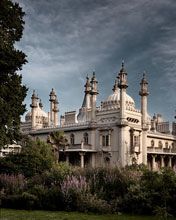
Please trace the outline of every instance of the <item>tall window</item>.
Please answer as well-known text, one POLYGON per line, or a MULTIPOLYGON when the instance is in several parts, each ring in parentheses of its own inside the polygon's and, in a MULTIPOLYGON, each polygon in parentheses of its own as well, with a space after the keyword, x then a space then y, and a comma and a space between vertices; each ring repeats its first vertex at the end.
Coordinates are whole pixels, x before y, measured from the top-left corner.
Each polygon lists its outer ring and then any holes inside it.
POLYGON ((88 133, 84 133, 83 137, 84 139, 84 144, 88 144, 88 133))
POLYGON ((102 138, 102 146, 109 146, 109 135, 103 135, 102 138))
POLYGON ((74 134, 71 134, 70 137, 70 141, 71 145, 74 145, 75 141, 75 139, 74 134))
POLYGON ((139 136, 134 136, 134 146, 139 146, 139 136))

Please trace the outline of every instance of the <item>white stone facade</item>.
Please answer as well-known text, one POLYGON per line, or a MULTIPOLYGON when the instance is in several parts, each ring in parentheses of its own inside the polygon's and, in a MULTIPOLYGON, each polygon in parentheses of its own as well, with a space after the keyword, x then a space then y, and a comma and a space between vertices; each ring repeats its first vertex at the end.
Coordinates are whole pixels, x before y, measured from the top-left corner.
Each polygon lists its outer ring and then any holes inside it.
POLYGON ((126 93, 127 86, 127 74, 123 63, 122 67, 116 80, 113 89, 113 93, 104 101, 102 101, 100 106, 97 106, 96 102, 98 94, 97 83, 94 72, 91 80, 87 77, 85 88, 85 94, 83 103, 78 113, 76 111, 66 112, 65 115, 60 117, 60 125, 58 119, 58 104, 57 97, 53 89, 50 94, 50 111, 48 114, 43 111, 41 102, 34 92, 32 96, 31 112, 27 113, 26 117, 26 121, 21 124, 21 128, 22 132, 29 134, 35 138, 37 137, 46 140, 49 133, 59 130, 64 132, 70 144, 64 149, 60 149, 60 159, 82 167, 89 166, 93 167, 104 166, 122 166, 130 165, 134 163, 141 164, 146 164, 150 169, 155 170, 165 166, 169 166, 175 169, 176 165, 176 127, 173 123, 173 131, 169 132, 169 124, 163 120, 160 114, 150 117, 147 111, 148 83, 144 75, 140 83, 141 87, 139 93, 141 97, 141 109, 136 109, 134 100, 126 93))

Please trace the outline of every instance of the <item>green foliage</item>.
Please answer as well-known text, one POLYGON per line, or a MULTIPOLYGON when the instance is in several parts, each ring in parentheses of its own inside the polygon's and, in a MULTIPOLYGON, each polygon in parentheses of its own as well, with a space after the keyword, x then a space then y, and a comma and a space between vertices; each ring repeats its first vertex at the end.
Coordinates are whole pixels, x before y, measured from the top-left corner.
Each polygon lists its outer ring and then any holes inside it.
POLYGON ((21 137, 20 132, 20 117, 25 111, 25 106, 23 103, 24 99, 26 96, 27 88, 22 85, 22 76, 18 75, 17 71, 22 70, 22 65, 26 63, 26 56, 23 52, 16 49, 14 44, 21 39, 24 25, 24 21, 23 19, 24 13, 17 3, 14 3, 10 0, 1 0, 0 3, 0 125, 0 147, 12 142, 20 140, 21 137))
MULTIPOLYGON (((43 169, 43 172, 33 172, 34 176, 28 176, 27 179, 22 176, 8 175, 0 175, 0 197, 2 207, 10 207, 14 208, 18 207, 30 209, 30 208, 56 210, 78 211, 85 212, 106 213, 117 212, 136 214, 156 215, 161 219, 165 219, 171 215, 176 216, 176 175, 171 169, 164 169, 160 172, 153 172, 146 169, 132 168, 119 169, 115 168, 102 168, 88 169, 72 168, 66 163, 53 164, 49 169, 43 169)), ((26 149, 29 150, 27 144, 26 149)))
POLYGON ((17 154, 11 154, 4 158, 0 159, 2 165, 3 167, 3 162, 6 162, 4 163, 7 167, 7 170, 4 166, 1 172, 10 173, 22 173, 24 176, 29 177, 33 176, 37 174, 41 174, 45 171, 51 169, 52 166, 54 162, 53 154, 50 145, 46 144, 46 143, 39 140, 34 141, 30 140, 26 143, 26 146, 22 147, 22 149, 21 153, 17 154))
POLYGON ((65 150, 65 147, 68 146, 68 141, 66 137, 65 136, 63 131, 54 131, 49 135, 48 140, 48 142, 51 143, 51 144, 53 148, 54 154, 57 162, 58 160, 59 162, 59 150, 61 149, 65 150))

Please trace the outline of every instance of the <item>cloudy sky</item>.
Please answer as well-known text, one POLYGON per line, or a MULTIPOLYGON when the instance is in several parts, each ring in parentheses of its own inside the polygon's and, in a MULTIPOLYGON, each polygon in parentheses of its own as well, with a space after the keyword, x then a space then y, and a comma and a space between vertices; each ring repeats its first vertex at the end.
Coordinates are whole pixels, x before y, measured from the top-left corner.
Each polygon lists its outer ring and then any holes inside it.
POLYGON ((140 108, 139 86, 140 80, 144 71, 146 70, 150 93, 148 110, 151 115, 156 112, 163 114, 166 120, 172 120, 176 109, 176 0, 49 0, 16 0, 22 7, 26 13, 25 20, 26 23, 23 37, 18 46, 28 55, 28 64, 24 66, 22 72, 23 78, 23 82, 29 88, 28 95, 25 101, 29 110, 30 99, 33 89, 36 90, 44 105, 44 110, 49 111, 49 93, 54 87, 58 96, 60 108, 60 115, 66 111, 75 110, 81 106, 83 100, 85 79, 87 74, 91 75, 95 70, 99 85, 99 90, 98 103, 107 98, 111 94, 114 81, 120 69, 122 60, 124 60, 126 69, 128 73, 128 94, 135 99, 137 108, 140 108))

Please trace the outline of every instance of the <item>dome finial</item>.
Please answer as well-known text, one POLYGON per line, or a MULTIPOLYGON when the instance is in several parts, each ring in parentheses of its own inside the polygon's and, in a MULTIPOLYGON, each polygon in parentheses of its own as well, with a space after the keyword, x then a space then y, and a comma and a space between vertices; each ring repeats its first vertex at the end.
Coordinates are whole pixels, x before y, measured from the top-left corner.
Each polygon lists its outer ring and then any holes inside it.
POLYGON ((147 78, 146 77, 146 71, 144 69, 143 75, 143 79, 147 78))
POLYGON ((124 68, 124 58, 122 61, 122 68, 124 68))

